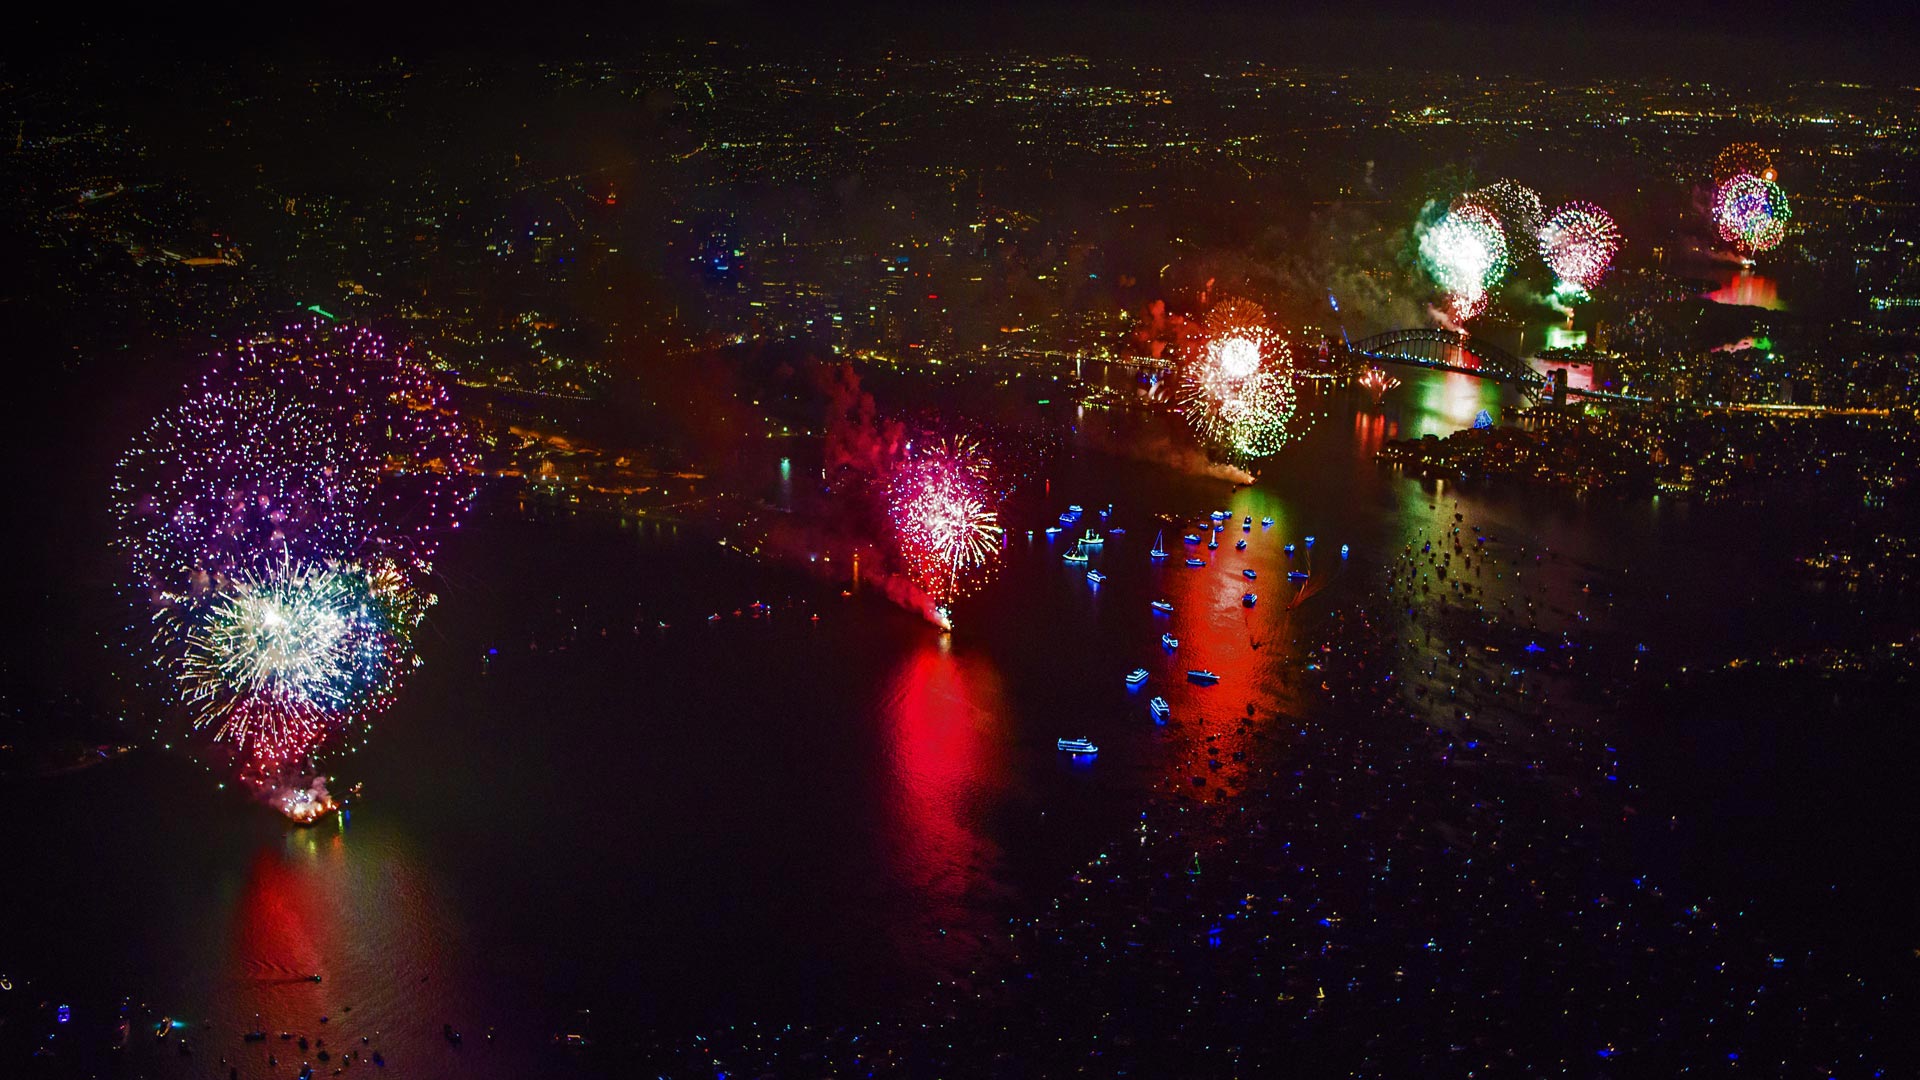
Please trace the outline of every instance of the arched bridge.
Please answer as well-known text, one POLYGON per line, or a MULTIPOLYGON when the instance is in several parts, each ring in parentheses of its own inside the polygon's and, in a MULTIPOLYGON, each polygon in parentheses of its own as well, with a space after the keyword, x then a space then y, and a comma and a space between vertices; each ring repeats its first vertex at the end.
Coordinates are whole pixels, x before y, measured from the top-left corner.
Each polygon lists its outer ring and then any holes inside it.
POLYGON ((1455 371, 1508 383, 1517 387, 1531 400, 1537 400, 1547 387, 1545 378, 1524 360, 1484 339, 1477 339, 1460 332, 1437 328, 1411 328, 1385 332, 1351 343, 1348 348, 1352 354, 1376 361, 1407 364, 1440 370, 1455 371))

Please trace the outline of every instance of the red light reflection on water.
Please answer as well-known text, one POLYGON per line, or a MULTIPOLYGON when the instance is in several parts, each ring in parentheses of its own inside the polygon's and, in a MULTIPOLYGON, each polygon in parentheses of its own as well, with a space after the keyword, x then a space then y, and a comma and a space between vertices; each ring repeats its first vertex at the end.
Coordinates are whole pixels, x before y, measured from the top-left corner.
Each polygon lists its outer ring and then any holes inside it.
POLYGON ((917 893, 933 919, 942 926, 960 925, 977 906, 972 892, 992 880, 989 870, 999 856, 999 847, 983 832, 978 816, 992 779, 1005 774, 1002 729, 1007 714, 999 671, 981 657, 953 653, 949 636, 930 640, 901 664, 888 690, 885 706, 887 750, 894 805, 888 844, 896 878, 917 893))

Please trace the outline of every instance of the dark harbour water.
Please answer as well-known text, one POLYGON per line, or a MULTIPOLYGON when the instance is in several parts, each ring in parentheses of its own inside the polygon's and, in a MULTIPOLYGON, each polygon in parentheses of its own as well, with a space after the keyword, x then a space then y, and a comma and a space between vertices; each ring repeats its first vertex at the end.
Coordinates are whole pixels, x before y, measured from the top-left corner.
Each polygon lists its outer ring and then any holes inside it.
MULTIPOLYGON (((1782 572, 1800 525, 1769 515, 1412 481, 1370 462, 1381 439, 1458 429, 1501 393, 1462 376, 1408 376, 1381 412, 1343 395, 1309 400, 1318 422, 1248 489, 1095 453, 1062 460, 1045 490, 1014 505, 1004 572, 965 605, 950 637, 870 593, 747 561, 705 538, 598 516, 528 518, 503 503, 480 515, 446 550, 440 601, 420 639, 426 663, 343 776, 366 784, 350 820, 301 830, 252 807, 179 757, 143 751, 94 768, 0 787, 0 847, 11 873, 0 966, 75 1005, 73 1041, 104 1042, 124 996, 137 1023, 167 1015, 209 1031, 193 1059, 142 1050, 147 1075, 199 1076, 249 1028, 326 1035, 342 1049, 368 1034, 407 1075, 535 1075, 569 1068, 548 1040, 590 1009, 596 1035, 753 1019, 832 1022, 890 1012, 935 980, 991 961, 981 942, 1010 916, 1045 904, 1067 875, 1121 834, 1189 740, 1237 722, 1249 705, 1297 709, 1298 643, 1333 606, 1363 597, 1391 554, 1464 518, 1511 542, 1554 549, 1560 591, 1590 597, 1593 623, 1647 642, 1652 656, 1724 655, 1752 642, 1828 640, 1861 600, 1806 588, 1782 572), (1116 507, 1097 590, 1037 533, 1066 502, 1116 507), (1179 534, 1215 505, 1235 514, 1206 570, 1185 569, 1179 534), (491 1048, 457 1068, 439 1034, 447 1022, 491 1048), (1104 747, 1092 765, 1056 754, 1053 739, 1084 734, 1104 747), (1178 733, 1151 725, 1144 701, 1164 693, 1183 722, 1178 733), (1164 512, 1171 559, 1157 569, 1144 556, 1164 512), (1221 672, 1221 687, 1199 690, 1179 678, 1193 666, 1221 672), (1153 673, 1149 690, 1129 693, 1121 676, 1137 664, 1153 673), (1256 519, 1247 553, 1232 551, 1242 514, 1256 519), (732 615, 756 599, 775 605, 771 618, 732 615), (1284 578, 1290 565, 1312 569, 1307 592, 1284 578), (1183 639, 1176 656, 1157 647, 1162 628, 1183 639), (1289 563, 1280 545, 1318 536, 1289 563), (1176 604, 1171 618, 1149 612, 1155 596, 1176 604)), ((1809 730, 1816 701, 1793 708, 1695 694, 1676 715, 1634 717, 1621 754, 1674 825, 1647 831, 1645 858, 1720 894, 1749 892, 1790 920, 1828 903, 1912 933, 1920 920, 1888 894, 1913 896, 1916 860, 1877 838, 1917 823, 1900 797, 1912 736, 1865 720, 1809 730)))

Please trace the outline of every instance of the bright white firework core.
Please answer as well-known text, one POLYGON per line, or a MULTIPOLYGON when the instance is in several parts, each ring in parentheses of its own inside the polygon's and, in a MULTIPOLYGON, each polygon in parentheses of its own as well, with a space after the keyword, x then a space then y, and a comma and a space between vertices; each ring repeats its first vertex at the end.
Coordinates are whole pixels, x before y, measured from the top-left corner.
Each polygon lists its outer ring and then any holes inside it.
POLYGON ((1214 361, 1221 374, 1228 378, 1236 380, 1244 379, 1255 373, 1260 367, 1261 357, 1259 343, 1249 338, 1235 336, 1214 342, 1210 345, 1215 351, 1214 361))

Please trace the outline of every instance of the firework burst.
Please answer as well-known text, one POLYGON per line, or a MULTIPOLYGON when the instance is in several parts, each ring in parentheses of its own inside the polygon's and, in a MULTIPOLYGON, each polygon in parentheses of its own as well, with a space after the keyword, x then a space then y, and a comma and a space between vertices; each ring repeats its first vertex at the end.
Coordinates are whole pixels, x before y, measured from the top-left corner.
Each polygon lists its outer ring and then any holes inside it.
POLYGON ((1783 241, 1791 211, 1785 193, 1777 183, 1753 174, 1740 174, 1728 179, 1718 187, 1713 207, 1713 214, 1721 238, 1746 256, 1771 250, 1783 241))
POLYGON ((1499 219, 1485 206, 1462 200, 1419 236, 1420 257, 1430 277, 1443 291, 1452 318, 1464 322, 1484 312, 1492 291, 1509 269, 1509 245, 1499 219))
POLYGON ((1540 229, 1538 245, 1542 259, 1560 281, 1560 291, 1569 294, 1589 293, 1607 272, 1622 242, 1620 233, 1612 219, 1603 209, 1590 203, 1572 202, 1557 208, 1540 229))
POLYGON ((1493 214, 1498 221, 1505 237, 1509 239, 1509 254, 1513 262, 1519 262, 1529 254, 1523 239, 1537 236, 1544 218, 1543 203, 1537 192, 1512 179, 1503 179, 1461 197, 1462 203, 1480 206, 1493 214))
POLYGON ((1752 142, 1737 142, 1728 146, 1717 155, 1713 167, 1713 178, 1717 187, 1738 176, 1749 175, 1772 180, 1772 165, 1770 156, 1764 148, 1752 142))
POLYGON ((1400 380, 1390 375, 1382 368, 1373 366, 1360 376, 1357 383, 1371 395, 1376 405, 1383 401, 1385 393, 1401 385, 1400 380))
POLYGON ((366 330, 297 325, 244 342, 220 360, 183 403, 162 414, 120 460, 112 495, 119 546, 129 559, 129 586, 153 618, 153 664, 165 674, 168 700, 244 780, 303 821, 332 805, 312 782, 287 779, 386 705, 413 657, 410 638, 434 598, 422 589, 441 530, 456 527, 474 492, 477 458, 470 436, 427 369, 366 330))
POLYGON ((1293 361, 1287 345, 1267 327, 1264 309, 1244 300, 1228 299, 1212 307, 1205 320, 1206 341, 1181 367, 1183 405, 1191 424, 1203 439, 1242 459, 1275 454, 1287 441, 1295 403, 1293 361))
POLYGON ((950 605, 985 578, 999 554, 1002 531, 994 506, 990 462, 974 442, 960 437, 930 442, 914 449, 888 486, 888 511, 900 556, 912 583, 933 602, 938 617, 944 622, 950 605))

